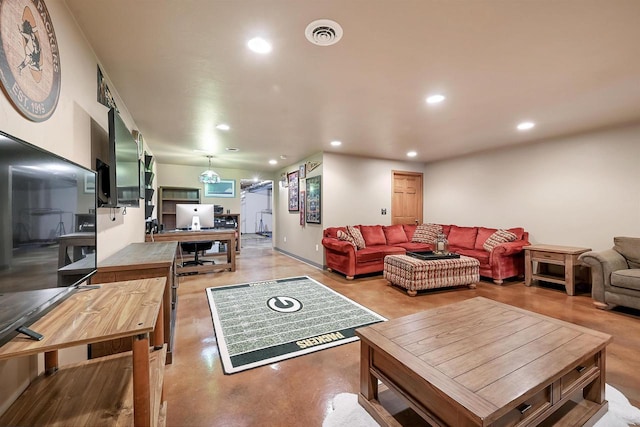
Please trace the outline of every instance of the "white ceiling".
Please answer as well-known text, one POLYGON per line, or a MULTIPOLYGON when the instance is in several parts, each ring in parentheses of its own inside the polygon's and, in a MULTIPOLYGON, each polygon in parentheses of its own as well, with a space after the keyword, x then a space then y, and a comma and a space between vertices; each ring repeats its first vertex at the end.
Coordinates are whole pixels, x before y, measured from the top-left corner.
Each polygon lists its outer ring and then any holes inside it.
POLYGON ((99 59, 102 66, 160 163, 207 165, 204 150, 216 155, 214 166, 267 171, 276 170, 320 151, 405 160, 409 149, 419 152, 415 160, 425 162, 510 145, 567 135, 640 120, 640 0, 107 0, 65 0, 99 59), (338 44, 328 47, 314 46, 303 36, 307 24, 318 19, 332 19, 341 25, 345 34, 338 44), (258 55, 246 49, 246 41, 258 34, 272 41, 273 51, 267 55, 258 55), (424 102, 427 95, 440 92, 447 97, 446 102, 432 107, 424 102), (530 132, 517 132, 516 123, 530 119, 538 124, 530 132), (214 129, 221 121, 232 126, 228 133, 214 129), (344 142, 338 149, 328 145, 334 138, 344 142), (240 148, 235 154, 225 151, 226 146, 240 148), (268 166, 268 159, 278 159, 279 165, 268 166))

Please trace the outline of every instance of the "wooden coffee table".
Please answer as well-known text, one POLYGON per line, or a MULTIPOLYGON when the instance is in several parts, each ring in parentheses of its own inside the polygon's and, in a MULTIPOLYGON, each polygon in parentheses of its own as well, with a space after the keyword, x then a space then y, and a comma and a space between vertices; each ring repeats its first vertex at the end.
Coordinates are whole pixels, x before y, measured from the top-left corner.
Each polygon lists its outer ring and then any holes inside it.
POLYGON ((395 392, 419 415, 434 426, 487 426, 536 425, 550 417, 556 425, 580 425, 598 420, 607 410, 608 404, 604 397, 606 346, 613 340, 609 335, 481 297, 463 301, 355 330, 361 341, 360 394, 358 402, 382 425, 399 425, 378 401, 378 379, 395 392))

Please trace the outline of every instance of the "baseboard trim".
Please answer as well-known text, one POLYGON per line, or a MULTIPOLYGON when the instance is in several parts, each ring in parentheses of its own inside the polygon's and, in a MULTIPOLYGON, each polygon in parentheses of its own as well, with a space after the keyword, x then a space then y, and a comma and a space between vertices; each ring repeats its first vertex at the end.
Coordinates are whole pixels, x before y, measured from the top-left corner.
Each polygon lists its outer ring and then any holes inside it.
POLYGON ((321 270, 324 270, 324 266, 307 259, 294 254, 277 247, 274 247, 274 251, 275 250, 285 255, 300 261, 313 267, 317 268, 321 270))

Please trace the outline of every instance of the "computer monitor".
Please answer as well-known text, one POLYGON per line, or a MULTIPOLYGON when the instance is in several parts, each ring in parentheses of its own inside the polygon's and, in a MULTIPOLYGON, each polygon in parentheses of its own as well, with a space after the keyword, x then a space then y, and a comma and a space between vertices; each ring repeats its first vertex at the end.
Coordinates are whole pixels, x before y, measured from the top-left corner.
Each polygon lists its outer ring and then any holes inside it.
POLYGON ((214 228, 214 204, 176 204, 176 228, 181 229, 213 228, 214 228), (198 223, 200 227, 192 227, 198 223))

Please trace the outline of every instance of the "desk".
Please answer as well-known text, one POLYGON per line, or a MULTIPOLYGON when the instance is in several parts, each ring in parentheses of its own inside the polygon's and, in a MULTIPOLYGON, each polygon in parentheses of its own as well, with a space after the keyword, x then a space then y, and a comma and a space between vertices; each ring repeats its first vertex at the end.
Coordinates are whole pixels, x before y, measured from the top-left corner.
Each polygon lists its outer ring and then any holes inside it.
POLYGON ((576 273, 576 268, 583 265, 578 259, 579 255, 583 253, 592 250, 590 248, 563 246, 540 244, 522 247, 525 252, 525 286, 531 286, 533 279, 537 280, 564 285, 569 296, 575 295, 576 273), (558 265, 564 267, 564 276, 559 276, 551 274, 548 269, 548 264, 558 265), (534 273, 534 262, 538 262, 538 271, 534 273))
MULTIPOLYGON (((177 291, 178 281, 175 277, 175 264, 178 242, 164 242, 132 243, 99 263, 96 274, 90 278, 91 284, 95 284, 156 277, 165 277, 166 281, 163 305, 164 309, 164 341, 167 345, 167 364, 172 363, 173 347, 177 302, 177 291)), ((91 344, 90 356, 93 358, 130 350, 130 340, 120 339, 91 344)))
POLYGON ((235 251, 236 243, 236 229, 209 229, 211 230, 189 231, 166 231, 156 234, 150 234, 146 235, 146 242, 165 242, 169 241, 182 242, 213 241, 220 241, 227 242, 226 246, 227 250, 227 264, 214 264, 198 266, 177 267, 177 273, 204 272, 209 272, 229 269, 231 272, 236 271, 235 251))
POLYGON ((44 353, 46 370, 56 375, 40 375, 0 418, 0 425, 132 425, 139 426, 158 425, 158 420, 166 410, 166 403, 162 402, 164 359, 164 349, 150 352, 150 341, 157 347, 162 346, 164 277, 104 284, 100 289, 78 291, 33 324, 31 328, 44 335, 43 340, 37 342, 19 335, 0 348, 0 360, 44 353), (83 345, 108 338, 130 338, 133 342, 133 351, 122 355, 110 356, 64 367, 57 371, 57 353, 59 349, 83 345))

